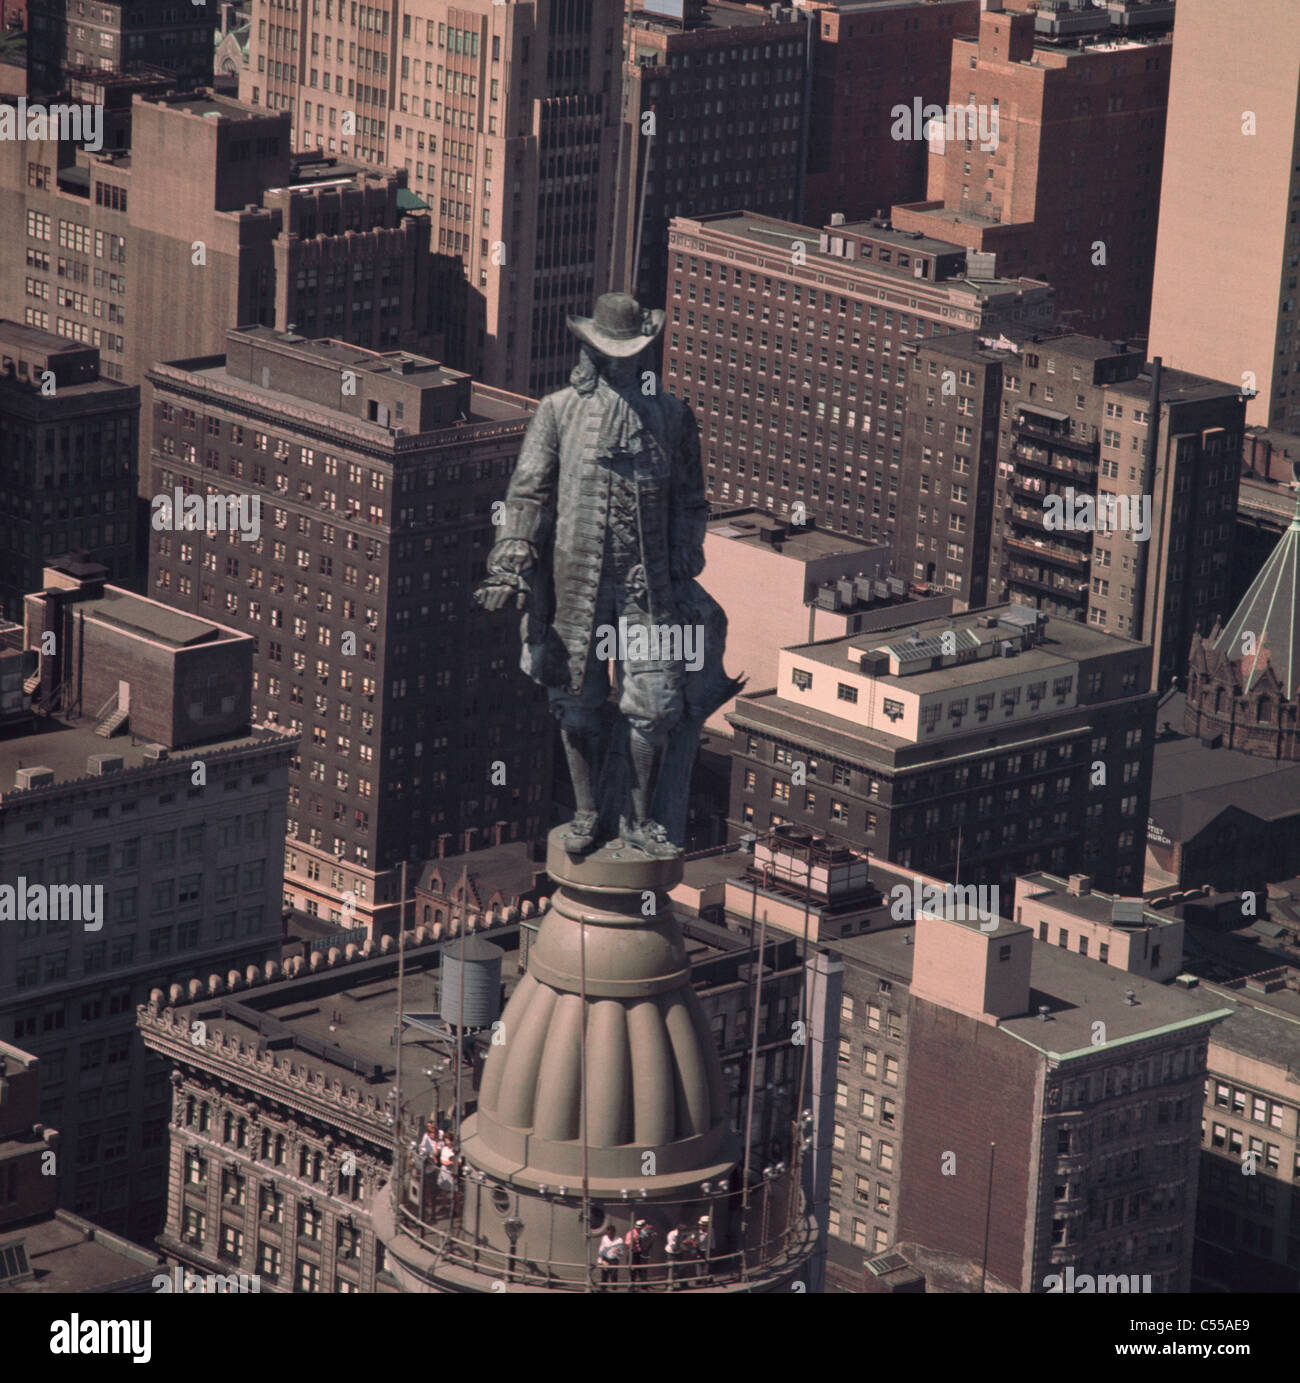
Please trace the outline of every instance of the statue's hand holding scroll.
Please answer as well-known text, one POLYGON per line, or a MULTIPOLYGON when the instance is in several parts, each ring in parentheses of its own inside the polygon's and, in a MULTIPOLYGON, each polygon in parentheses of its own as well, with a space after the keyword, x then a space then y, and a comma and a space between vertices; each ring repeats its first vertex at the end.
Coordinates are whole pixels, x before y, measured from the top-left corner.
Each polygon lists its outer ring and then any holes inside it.
POLYGON ((487 611, 500 611, 513 598, 517 608, 522 610, 526 607, 530 590, 529 576, 536 564, 536 554, 531 544, 522 539, 504 539, 492 548, 487 561, 488 576, 474 594, 475 603, 487 611))

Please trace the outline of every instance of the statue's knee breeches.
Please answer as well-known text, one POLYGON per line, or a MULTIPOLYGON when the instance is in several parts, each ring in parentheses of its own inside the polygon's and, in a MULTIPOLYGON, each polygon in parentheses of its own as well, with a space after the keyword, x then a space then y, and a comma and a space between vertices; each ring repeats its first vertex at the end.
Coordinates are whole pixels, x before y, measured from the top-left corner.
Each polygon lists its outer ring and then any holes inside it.
POLYGON ((584 680, 583 691, 574 694, 568 687, 548 689, 548 697, 552 714, 558 719, 562 731, 577 734, 597 734, 601 727, 601 709, 608 696, 608 684, 604 677, 588 675, 584 680))
POLYGON ((684 703, 682 688, 682 669, 680 664, 661 664, 649 668, 625 664, 622 671, 619 705, 620 712, 629 724, 653 744, 659 746, 682 718, 684 703))

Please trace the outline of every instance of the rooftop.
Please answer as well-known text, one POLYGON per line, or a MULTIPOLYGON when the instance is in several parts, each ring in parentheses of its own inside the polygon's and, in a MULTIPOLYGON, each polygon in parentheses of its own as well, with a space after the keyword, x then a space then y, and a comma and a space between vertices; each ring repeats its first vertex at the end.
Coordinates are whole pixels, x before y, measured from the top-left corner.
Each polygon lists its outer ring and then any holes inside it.
MULTIPOLYGON (((849 260, 820 250, 820 229, 741 210, 734 210, 692 217, 675 217, 672 224, 679 228, 698 227, 698 233, 706 236, 717 233, 757 242, 787 254, 796 240, 804 245, 807 265, 858 277, 885 276, 905 281, 914 288, 922 284, 952 289, 961 283, 973 294, 1020 291, 1048 287, 1039 281, 1025 278, 992 278, 975 281, 958 277, 942 280, 917 280, 909 268, 875 260, 849 260)), ((878 237, 896 236, 900 245, 909 245, 924 252, 966 255, 965 247, 922 237, 918 239, 908 233, 869 228, 870 236, 878 237)), ((826 228, 830 234, 841 234, 847 227, 826 228)), ((857 223, 860 232, 870 223, 857 223)))
MULTIPOLYGON (((920 694, 956 689, 1005 676, 1054 671, 1083 659, 1126 650, 1139 651, 1145 646, 1120 636, 1104 633, 1068 619, 1051 619, 1043 626, 1040 640, 1019 651, 1011 661, 989 658, 906 674, 878 673, 875 680, 920 694)), ((844 671, 858 671, 858 657, 861 653, 907 648, 908 637, 897 630, 872 634, 860 633, 792 647, 789 651, 806 660, 844 671)), ((1013 636, 1009 629, 1000 625, 991 629, 981 627, 983 620, 1016 607, 1008 604, 918 622, 913 626, 925 653, 927 639, 935 641, 929 653, 938 656, 940 637, 946 633, 967 634, 982 645, 1004 642, 1013 636)))
MULTIPOLYGON (((538 874, 545 876, 545 862, 533 859, 530 843, 517 841, 429 860, 422 867, 414 885, 416 890, 429 891, 433 886, 433 876, 436 871, 441 874, 445 887, 455 889, 464 871, 468 873, 471 890, 478 895, 481 903, 486 903, 495 892, 508 899, 525 895, 535 889, 538 874)), ((543 892, 550 893, 551 887, 543 878, 543 892)))
POLYGON ((120 589, 109 587, 101 598, 79 602, 76 608, 79 613, 126 630, 131 633, 177 648, 248 638, 249 636, 202 619, 191 616, 154 601, 120 589))
MULTIPOLYGON (((1032 891, 1029 896, 1037 899, 1050 898, 1053 908, 1085 921, 1107 925, 1113 925, 1113 905, 1117 901, 1133 901, 1123 896, 1092 890, 1085 894, 1073 894, 1069 892, 1069 880, 1041 871, 1021 876, 1032 891)), ((1151 908, 1144 908, 1141 923, 1114 924, 1134 928, 1145 926, 1167 926, 1178 920, 1174 915, 1161 913, 1151 908)))
POLYGON ((1198 989, 1189 990, 1144 980, 1131 973, 1035 940, 1031 960, 1030 1014, 998 1022, 998 1026, 1048 1056, 1096 1050, 1093 1043, 1094 1023, 1104 1021, 1107 1046, 1126 1038, 1136 1038, 1230 1014, 1235 1006, 1220 995, 1198 989), (1043 1004, 1050 1010, 1046 1023, 1036 1013, 1043 1004), (1124 996, 1131 989, 1137 1002, 1129 1004, 1124 996))
MULTIPOLYGON (((105 739, 95 734, 95 721, 89 718, 70 723, 42 717, 35 732, 0 740, 0 801, 11 804, 24 796, 25 791, 41 791, 49 788, 24 790, 13 787, 18 769, 44 767, 53 771, 56 785, 91 778, 87 760, 94 755, 113 755, 123 759, 122 768, 95 780, 109 785, 127 771, 144 768, 158 769, 158 761, 144 757, 150 743, 127 734, 105 739)), ((243 734, 203 744, 205 754, 231 749, 250 748, 298 739, 281 729, 257 728, 243 734)), ((176 750, 173 772, 189 772, 189 759, 184 757, 186 751, 176 750)))
POLYGON ((885 545, 832 532, 810 525, 799 525, 775 518, 755 509, 720 515, 709 522, 708 532, 714 536, 731 539, 735 543, 765 550, 796 561, 808 562, 840 554, 876 552, 885 545), (763 538, 764 533, 780 534, 780 547, 774 549, 771 543, 763 538))
POLYGON ((1214 646, 1240 669, 1243 693, 1247 694, 1266 668, 1272 668, 1286 697, 1293 698, 1300 689, 1300 507, 1220 634, 1214 646), (1245 653, 1247 638, 1255 652, 1245 653))
POLYGON ((9 1230, 0 1229, 0 1245, 9 1246, 22 1241, 33 1278, 7 1284, 1 1291, 15 1293, 72 1293, 128 1289, 143 1290, 143 1280, 165 1269, 165 1259, 64 1210, 58 1210, 40 1222, 9 1230))
POLYGON ((1231 1019, 1217 1027, 1213 1036, 1213 1045, 1265 1063, 1285 1068, 1293 1080, 1300 1084, 1300 1005, 1294 992, 1289 990, 1282 996, 1287 1002, 1288 1013, 1279 1005, 1254 1002, 1235 991, 1204 984, 1200 986, 1220 999, 1238 1005, 1231 1019))
POLYGON ((1150 813, 1152 819, 1174 841, 1190 841, 1226 809, 1233 806, 1261 820, 1278 820, 1300 813, 1300 764, 1271 760, 1228 748, 1206 749, 1198 739, 1181 733, 1185 699, 1181 693, 1163 702, 1157 713, 1157 723, 1169 722, 1175 728, 1171 734, 1157 736, 1154 752, 1150 813))
MULTIPOLYGON (((1035 939, 1032 943, 1029 1009, 1024 1015, 998 1021, 997 1027, 1050 1057, 1096 1049, 1093 1043, 1093 1023, 1105 1021, 1107 1044, 1231 1013, 1236 1001, 1200 988, 1190 990, 1159 984, 1035 939), (1050 1011, 1047 1022, 1037 1015, 1041 1005, 1050 1011), (1137 1003, 1126 1003, 1125 994, 1133 990, 1137 1003)), ((831 943, 835 950, 875 970, 911 984, 915 956, 914 925, 863 934, 831 943)), ((1024 930, 1011 923, 993 936, 1024 930)))
POLYGON ((207 91, 181 94, 147 95, 136 94, 134 104, 162 106, 199 117, 247 122, 268 122, 284 118, 279 113, 248 105, 233 97, 207 91))
MULTIPOLYGON (((309 408, 314 421, 331 421, 352 431, 361 429, 379 438, 420 435, 398 425, 387 426, 313 400, 309 402, 283 390, 267 388, 228 370, 225 355, 159 362, 158 371, 175 370, 264 401, 269 407, 309 408)), ((393 369, 403 358, 417 362, 423 367, 407 377, 418 385, 449 384, 466 377, 424 357, 395 352, 382 355, 329 339, 309 341, 289 336, 288 343, 303 346, 302 357, 329 368, 349 368, 370 373, 393 369)), ((470 412, 455 425, 526 422, 531 415, 530 400, 472 382, 470 393, 470 412)), ((270 332, 270 328, 255 328, 266 331, 284 341, 284 333, 270 332)))

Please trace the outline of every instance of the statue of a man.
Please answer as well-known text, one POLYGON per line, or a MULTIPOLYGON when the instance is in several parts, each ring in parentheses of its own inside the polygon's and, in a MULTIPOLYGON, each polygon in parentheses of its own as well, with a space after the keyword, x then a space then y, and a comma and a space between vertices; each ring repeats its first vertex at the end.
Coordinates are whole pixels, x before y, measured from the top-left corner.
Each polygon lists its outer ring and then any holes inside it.
MULTIPOLYGON (((613 835, 655 859, 678 855, 690 770, 703 720, 741 685, 721 671, 726 616, 694 580, 703 568, 707 512, 695 419, 683 402, 662 394, 643 354, 663 331, 664 312, 644 310, 626 293, 609 293, 599 298, 592 318, 568 318, 569 327, 584 345, 569 386, 544 398, 526 433, 477 601, 488 610, 500 610, 512 599, 524 610, 522 668, 544 686, 558 718, 577 808, 564 840, 566 850, 581 855, 613 835), (609 698, 611 665, 626 735, 627 791, 601 797, 602 709, 609 698)), ((605 776, 613 782, 612 753, 604 754, 605 776)))

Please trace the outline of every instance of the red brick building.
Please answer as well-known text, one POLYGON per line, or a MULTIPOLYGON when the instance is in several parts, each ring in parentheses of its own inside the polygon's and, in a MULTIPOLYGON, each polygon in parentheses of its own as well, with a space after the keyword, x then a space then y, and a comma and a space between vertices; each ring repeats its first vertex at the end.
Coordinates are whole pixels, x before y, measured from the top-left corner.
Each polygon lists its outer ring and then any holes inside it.
POLYGON ((927 1290, 962 1292, 1094 1290, 1063 1285, 1069 1275, 1119 1275, 1143 1279, 1129 1290, 1168 1293, 1188 1290, 1194 1233, 1202 1092, 1211 1029, 1233 1009, 1216 995, 1160 986, 1069 951, 1067 934, 1054 945, 1035 940, 1031 929, 1007 922, 988 933, 975 924, 922 914, 917 923, 912 974, 906 1092, 909 1114, 899 1197, 898 1248, 927 1275, 927 1290))
POLYGON ((941 103, 946 99, 954 38, 973 32, 978 24, 979 0, 897 0, 883 5, 876 0, 847 0, 841 4, 816 3, 807 7, 815 25, 812 122, 803 217, 819 226, 841 212, 849 222, 885 213, 892 203, 914 200, 926 183, 925 144, 921 139, 897 140, 892 135, 894 105, 941 103))
POLYGON ((894 226, 998 254, 998 271, 1045 279, 1056 288, 1060 318, 1080 331, 1109 336, 1145 334, 1150 308, 1171 55, 1168 37, 1096 36, 1056 40, 1035 34, 1034 13, 1002 13, 1000 3, 979 15, 979 38, 959 37, 953 44, 948 101, 952 109, 971 107, 997 121, 996 136, 985 141, 936 134, 930 143, 927 199, 893 208, 894 226))

